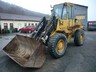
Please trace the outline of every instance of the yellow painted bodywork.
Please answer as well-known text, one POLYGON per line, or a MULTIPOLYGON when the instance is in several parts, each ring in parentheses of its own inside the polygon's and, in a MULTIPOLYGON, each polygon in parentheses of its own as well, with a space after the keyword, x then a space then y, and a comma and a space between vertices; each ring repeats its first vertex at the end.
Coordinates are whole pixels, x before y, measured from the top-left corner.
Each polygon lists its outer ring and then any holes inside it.
POLYGON ((85 17, 81 16, 83 17, 78 17, 76 23, 74 19, 68 19, 68 7, 70 6, 74 6, 74 4, 66 3, 66 8, 67 6, 66 11, 66 19, 63 19, 57 18, 58 20, 56 30, 51 33, 51 37, 52 36, 57 33, 65 33, 67 38, 67 40, 69 43, 72 37, 72 34, 73 36, 75 31, 80 29, 84 29, 84 25, 83 27, 81 20, 83 20, 81 19, 85 17))

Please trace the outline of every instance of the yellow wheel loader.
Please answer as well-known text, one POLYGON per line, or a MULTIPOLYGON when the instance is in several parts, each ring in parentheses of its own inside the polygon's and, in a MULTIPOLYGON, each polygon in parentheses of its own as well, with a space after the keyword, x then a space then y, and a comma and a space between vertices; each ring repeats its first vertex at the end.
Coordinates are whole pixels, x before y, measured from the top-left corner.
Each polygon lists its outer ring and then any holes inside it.
POLYGON ((84 44, 84 27, 82 23, 82 18, 83 20, 84 16, 78 16, 80 15, 74 16, 73 15, 74 11, 73 8, 75 5, 71 3, 64 3, 55 5, 54 6, 52 10, 52 15, 50 19, 46 19, 46 17, 43 17, 38 26, 37 27, 37 28, 32 34, 30 37, 18 35, 15 36, 10 43, 3 48, 3 51, 11 58, 17 63, 23 67, 28 67, 39 68, 43 65, 46 58, 45 51, 46 46, 47 46, 50 54, 55 58, 59 58, 63 56, 66 50, 67 46, 67 45, 71 40, 71 38, 74 38, 74 43, 76 46, 80 46, 84 44))

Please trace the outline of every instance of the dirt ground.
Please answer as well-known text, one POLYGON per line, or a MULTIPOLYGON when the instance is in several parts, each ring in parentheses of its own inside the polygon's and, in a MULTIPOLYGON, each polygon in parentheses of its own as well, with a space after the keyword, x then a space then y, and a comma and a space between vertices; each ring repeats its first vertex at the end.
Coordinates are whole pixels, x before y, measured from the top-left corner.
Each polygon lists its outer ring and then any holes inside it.
POLYGON ((85 32, 85 41, 84 45, 79 47, 74 45, 74 44, 73 40, 69 45, 68 43, 68 47, 65 54, 62 58, 56 59, 52 58, 48 52, 47 50, 46 53, 46 60, 44 64, 41 68, 37 69, 31 68, 23 68, 16 63, 5 54, 2 50, 2 49, 15 35, 16 34, 12 35, 1 36, 0 39, 0 72, 96 72, 96 32, 85 32))

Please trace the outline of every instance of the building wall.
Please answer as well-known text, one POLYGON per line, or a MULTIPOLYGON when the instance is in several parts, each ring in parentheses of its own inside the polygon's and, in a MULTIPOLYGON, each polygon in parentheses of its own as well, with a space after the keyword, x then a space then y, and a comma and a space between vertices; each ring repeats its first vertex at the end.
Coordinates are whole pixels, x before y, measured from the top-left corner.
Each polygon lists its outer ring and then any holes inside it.
POLYGON ((17 28, 18 30, 26 25, 26 26, 30 25, 34 26, 38 25, 39 22, 37 21, 18 21, 6 20, 1 20, 0 22, 1 26, 1 30, 4 29, 4 25, 8 24, 6 25, 8 25, 8 30, 10 30, 10 23, 13 24, 13 28, 17 28))
POLYGON ((11 28, 10 29, 10 24, 13 24, 13 29, 17 29, 19 32, 19 29, 23 27, 31 25, 29 26, 37 26, 39 22, 35 21, 18 21, 6 20, 0 20, 1 30, 0 30, 2 34, 3 29, 4 30, 10 30, 11 28), (6 25, 6 23, 8 28, 5 27, 4 29, 4 25, 6 25))

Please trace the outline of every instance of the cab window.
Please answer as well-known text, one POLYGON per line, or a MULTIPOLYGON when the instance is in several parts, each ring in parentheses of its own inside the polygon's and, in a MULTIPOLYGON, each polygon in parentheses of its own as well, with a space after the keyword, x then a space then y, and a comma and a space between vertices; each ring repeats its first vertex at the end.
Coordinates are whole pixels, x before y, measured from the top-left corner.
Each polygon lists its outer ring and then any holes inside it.
POLYGON ((66 6, 64 6, 63 10, 62 19, 66 19, 66 6))
POLYGON ((61 18, 62 11, 63 5, 61 4, 62 5, 58 5, 54 6, 54 15, 60 18, 61 18))

